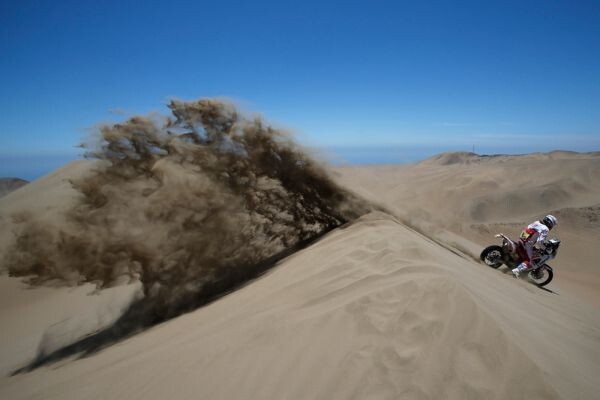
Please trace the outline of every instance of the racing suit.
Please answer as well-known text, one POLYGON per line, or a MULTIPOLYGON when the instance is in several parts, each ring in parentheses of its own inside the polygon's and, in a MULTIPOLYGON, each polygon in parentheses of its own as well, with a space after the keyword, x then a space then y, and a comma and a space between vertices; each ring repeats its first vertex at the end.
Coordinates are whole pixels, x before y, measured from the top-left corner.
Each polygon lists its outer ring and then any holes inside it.
POLYGON ((535 221, 527 226, 521 233, 520 238, 519 254, 523 260, 521 264, 511 271, 518 278, 519 273, 530 270, 538 266, 531 262, 534 254, 534 248, 543 249, 545 240, 549 232, 549 228, 539 221, 535 221))

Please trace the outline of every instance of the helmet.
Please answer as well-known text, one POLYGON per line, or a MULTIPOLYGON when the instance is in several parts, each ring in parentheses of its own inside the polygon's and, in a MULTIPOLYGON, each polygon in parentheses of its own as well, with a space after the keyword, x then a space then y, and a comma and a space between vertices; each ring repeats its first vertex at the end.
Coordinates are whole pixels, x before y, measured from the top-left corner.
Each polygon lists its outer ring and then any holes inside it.
POLYGON ((548 215, 544 217, 544 218, 541 222, 545 225, 550 229, 557 225, 558 221, 557 222, 557 218, 552 215, 548 215))

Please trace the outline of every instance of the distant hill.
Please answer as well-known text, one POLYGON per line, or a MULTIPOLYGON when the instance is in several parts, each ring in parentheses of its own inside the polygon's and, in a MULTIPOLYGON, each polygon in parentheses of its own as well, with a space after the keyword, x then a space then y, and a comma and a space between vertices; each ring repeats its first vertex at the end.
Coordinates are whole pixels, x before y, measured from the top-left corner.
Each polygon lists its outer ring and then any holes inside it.
POLYGON ((570 151, 558 150, 545 153, 512 154, 514 155, 503 154, 482 155, 470 152, 447 152, 438 154, 425 159, 416 164, 430 166, 436 165, 441 166, 460 164, 471 164, 494 161, 502 163, 507 161, 542 160, 555 160, 578 159, 595 159, 600 156, 600 152, 587 152, 583 153, 570 151))
POLYGON ((428 158, 420 162, 419 164, 428 165, 443 165, 462 164, 474 162, 479 161, 481 157, 480 155, 470 152, 446 152, 444 153, 438 154, 428 158))
POLYGON ((0 178, 0 198, 15 190, 27 184, 29 182, 23 179, 15 178, 0 178))

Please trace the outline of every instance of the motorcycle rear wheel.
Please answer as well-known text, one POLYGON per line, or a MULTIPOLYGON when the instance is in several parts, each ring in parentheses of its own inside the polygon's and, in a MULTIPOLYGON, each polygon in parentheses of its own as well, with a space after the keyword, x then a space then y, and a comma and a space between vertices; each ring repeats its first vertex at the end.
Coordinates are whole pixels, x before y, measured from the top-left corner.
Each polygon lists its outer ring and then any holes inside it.
POLYGON ((480 256, 481 261, 482 261, 488 266, 496 269, 500 267, 503 263, 502 256, 502 246, 493 245, 485 248, 482 252, 480 256))

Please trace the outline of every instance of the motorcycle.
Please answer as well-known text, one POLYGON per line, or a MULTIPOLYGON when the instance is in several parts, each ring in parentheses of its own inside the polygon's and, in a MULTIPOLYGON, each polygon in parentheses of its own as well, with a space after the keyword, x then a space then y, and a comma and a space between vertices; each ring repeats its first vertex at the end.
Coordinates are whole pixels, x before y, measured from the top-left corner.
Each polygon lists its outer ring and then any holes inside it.
MULTIPOLYGON (((521 244, 512 240, 505 235, 500 233, 494 236, 502 239, 502 246, 494 245, 486 247, 481 253, 480 258, 486 265, 496 269, 505 264, 508 268, 513 269, 517 267, 523 260, 520 254, 519 247, 521 244)), ((552 238, 545 243, 545 248, 541 250, 536 249, 531 263, 538 266, 527 273, 529 277, 537 286, 546 286, 553 278, 553 270, 546 262, 556 257, 557 251, 560 245, 560 240, 556 238, 552 238)))

